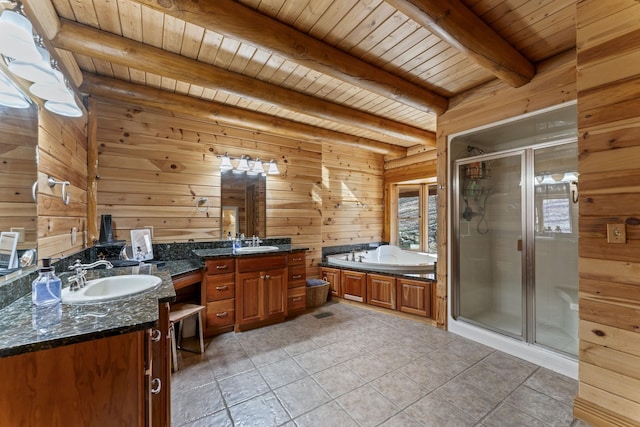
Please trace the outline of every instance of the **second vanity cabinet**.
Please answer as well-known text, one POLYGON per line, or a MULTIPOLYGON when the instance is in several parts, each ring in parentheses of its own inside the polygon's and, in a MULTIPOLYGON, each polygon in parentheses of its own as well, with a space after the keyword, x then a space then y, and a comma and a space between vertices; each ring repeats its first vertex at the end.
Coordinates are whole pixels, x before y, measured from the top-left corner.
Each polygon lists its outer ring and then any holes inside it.
POLYGON ((236 318, 235 331, 241 331, 283 321, 285 317, 285 298, 287 287, 287 254, 269 256, 253 257, 242 257, 237 259, 236 293, 236 318))
POLYGON ((202 274, 202 304, 206 306, 205 334, 210 336, 232 331, 241 331, 283 321, 286 317, 302 313, 306 308, 306 254, 302 249, 286 253, 215 257, 205 259, 205 268, 202 274))

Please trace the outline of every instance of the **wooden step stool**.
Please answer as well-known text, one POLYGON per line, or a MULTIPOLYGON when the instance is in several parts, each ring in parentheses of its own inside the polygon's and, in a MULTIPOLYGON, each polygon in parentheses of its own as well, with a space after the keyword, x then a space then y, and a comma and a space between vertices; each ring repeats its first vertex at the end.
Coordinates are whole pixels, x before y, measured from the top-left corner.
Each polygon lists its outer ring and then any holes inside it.
POLYGON ((200 354, 204 352, 202 312, 206 307, 201 305, 182 303, 171 305, 169 316, 172 346, 173 371, 178 371, 177 350, 178 349, 200 354), (191 317, 197 315, 198 321, 197 327, 199 335, 200 348, 199 352, 191 349, 184 348, 180 346, 183 334, 182 321, 187 318, 191 317), (179 328, 179 332, 178 341, 176 341, 175 332, 175 324, 178 324, 179 328))

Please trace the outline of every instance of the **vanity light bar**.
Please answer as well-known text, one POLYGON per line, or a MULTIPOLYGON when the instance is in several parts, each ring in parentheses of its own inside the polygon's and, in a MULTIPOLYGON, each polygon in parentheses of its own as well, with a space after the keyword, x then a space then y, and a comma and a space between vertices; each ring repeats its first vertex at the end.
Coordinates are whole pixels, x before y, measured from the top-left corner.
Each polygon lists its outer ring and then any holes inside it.
POLYGON ((232 158, 226 153, 222 156, 218 156, 221 160, 220 168, 221 172, 224 172, 232 170, 235 172, 246 172, 253 175, 261 174, 264 175, 275 175, 280 174, 277 164, 274 159, 269 160, 269 168, 265 171, 263 163, 259 158, 252 160, 249 156, 243 155, 240 156, 238 166, 234 168, 233 164, 231 162, 232 158), (250 166, 249 162, 253 162, 253 166, 250 166))

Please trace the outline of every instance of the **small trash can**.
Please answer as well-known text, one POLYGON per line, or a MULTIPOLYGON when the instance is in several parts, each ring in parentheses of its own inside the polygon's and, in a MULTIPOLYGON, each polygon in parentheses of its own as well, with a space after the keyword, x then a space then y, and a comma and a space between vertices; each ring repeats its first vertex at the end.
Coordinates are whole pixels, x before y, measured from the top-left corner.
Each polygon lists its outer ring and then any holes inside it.
POLYGON ((320 279, 306 279, 306 304, 307 308, 318 307, 326 303, 328 295, 330 283, 327 281, 320 279))

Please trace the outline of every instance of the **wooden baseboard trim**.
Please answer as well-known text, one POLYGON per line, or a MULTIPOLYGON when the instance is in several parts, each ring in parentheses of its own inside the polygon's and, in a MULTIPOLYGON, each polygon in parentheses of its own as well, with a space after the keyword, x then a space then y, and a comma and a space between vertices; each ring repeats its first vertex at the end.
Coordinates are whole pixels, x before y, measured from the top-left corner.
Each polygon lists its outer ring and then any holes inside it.
POLYGON ((608 410, 583 399, 576 397, 574 401, 574 416, 594 426, 603 427, 637 427, 638 423, 637 422, 608 410))

